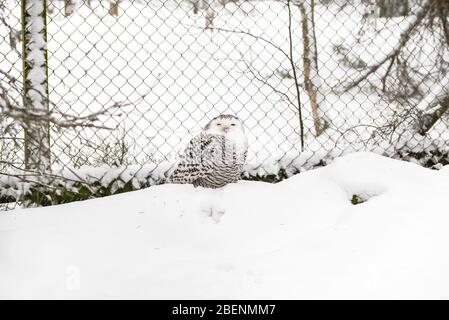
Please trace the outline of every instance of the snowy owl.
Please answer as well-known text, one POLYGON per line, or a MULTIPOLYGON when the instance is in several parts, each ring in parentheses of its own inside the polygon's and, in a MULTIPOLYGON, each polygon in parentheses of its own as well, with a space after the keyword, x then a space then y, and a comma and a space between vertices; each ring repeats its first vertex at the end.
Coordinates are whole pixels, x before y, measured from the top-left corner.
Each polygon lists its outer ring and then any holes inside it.
POLYGON ((219 188, 229 183, 235 182, 239 180, 246 157, 248 144, 246 135, 241 121, 236 117, 232 115, 219 115, 213 119, 207 124, 202 132, 193 138, 185 149, 177 168, 168 179, 168 182, 182 184, 192 184, 196 187, 199 186, 209 188, 219 188))

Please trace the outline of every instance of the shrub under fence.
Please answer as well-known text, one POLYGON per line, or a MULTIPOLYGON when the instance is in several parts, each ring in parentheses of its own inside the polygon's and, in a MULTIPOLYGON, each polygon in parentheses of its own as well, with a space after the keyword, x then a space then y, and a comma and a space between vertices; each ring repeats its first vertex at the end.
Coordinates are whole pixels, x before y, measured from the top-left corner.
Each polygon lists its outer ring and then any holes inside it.
MULTIPOLYGON (((134 191, 165 183, 174 163, 164 162, 163 163, 141 166, 137 165, 133 166, 113 167, 85 167, 78 169, 56 171, 49 175, 34 175, 34 178, 29 178, 30 174, 26 175, 16 173, 0 180, 0 204, 11 204, 2 209, 12 209, 11 203, 26 207, 45 206, 61 204, 77 201, 92 199, 134 191)), ((259 181, 269 183, 277 183, 294 175, 312 169, 330 164, 335 157, 343 155, 352 151, 345 150, 341 152, 324 152, 310 159, 304 155, 301 163, 301 156, 290 159, 281 159, 276 163, 265 163, 258 166, 247 164, 242 175, 242 180, 259 181)), ((425 148, 420 150, 406 146, 394 152, 382 152, 381 154, 396 159, 414 162, 424 167, 438 170, 449 163, 449 143, 440 141, 440 143, 432 143, 425 148)))

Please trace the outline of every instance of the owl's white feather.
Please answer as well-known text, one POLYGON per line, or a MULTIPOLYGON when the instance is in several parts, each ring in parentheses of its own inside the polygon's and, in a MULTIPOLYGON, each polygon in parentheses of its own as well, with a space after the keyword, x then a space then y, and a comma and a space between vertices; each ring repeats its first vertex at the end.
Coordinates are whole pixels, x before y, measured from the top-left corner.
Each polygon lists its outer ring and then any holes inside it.
POLYGON ((197 186, 212 188, 217 188, 239 180, 246 158, 248 144, 246 135, 241 121, 236 117, 229 115, 220 115, 209 122, 201 133, 192 139, 186 148, 176 169, 169 178, 169 182, 173 183, 190 184, 197 186))

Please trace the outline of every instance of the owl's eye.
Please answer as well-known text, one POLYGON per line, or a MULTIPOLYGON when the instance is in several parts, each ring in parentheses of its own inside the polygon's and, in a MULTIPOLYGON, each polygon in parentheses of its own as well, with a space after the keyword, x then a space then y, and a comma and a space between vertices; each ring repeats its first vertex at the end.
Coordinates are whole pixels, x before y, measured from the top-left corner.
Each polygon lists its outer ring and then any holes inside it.
POLYGON ((217 126, 221 126, 221 123, 217 123, 217 126))
POLYGON ((231 126, 235 126, 237 124, 233 123, 232 122, 231 126))

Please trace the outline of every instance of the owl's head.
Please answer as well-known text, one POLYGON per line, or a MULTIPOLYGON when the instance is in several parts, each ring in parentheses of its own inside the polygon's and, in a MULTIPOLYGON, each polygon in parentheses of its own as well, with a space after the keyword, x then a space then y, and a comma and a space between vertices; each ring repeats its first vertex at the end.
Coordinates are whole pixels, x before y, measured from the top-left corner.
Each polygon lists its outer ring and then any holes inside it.
POLYGON ((222 135, 232 139, 233 138, 245 136, 245 133, 243 125, 239 118, 232 115, 223 114, 213 118, 204 128, 205 133, 222 135))

